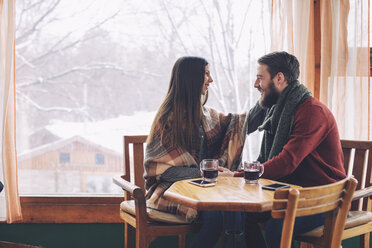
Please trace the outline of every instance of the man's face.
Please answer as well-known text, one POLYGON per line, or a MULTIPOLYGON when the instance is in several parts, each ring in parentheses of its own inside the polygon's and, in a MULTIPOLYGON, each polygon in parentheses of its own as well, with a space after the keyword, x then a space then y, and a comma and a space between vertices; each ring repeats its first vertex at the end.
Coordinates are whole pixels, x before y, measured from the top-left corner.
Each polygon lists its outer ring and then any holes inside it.
POLYGON ((270 74, 267 69, 267 65, 259 65, 257 69, 257 78, 254 84, 254 87, 258 89, 258 90, 261 94, 261 96, 259 100, 259 104, 263 107, 265 107, 269 108, 275 104, 276 104, 279 98, 280 94, 280 93, 274 82, 275 76, 272 80, 270 74))

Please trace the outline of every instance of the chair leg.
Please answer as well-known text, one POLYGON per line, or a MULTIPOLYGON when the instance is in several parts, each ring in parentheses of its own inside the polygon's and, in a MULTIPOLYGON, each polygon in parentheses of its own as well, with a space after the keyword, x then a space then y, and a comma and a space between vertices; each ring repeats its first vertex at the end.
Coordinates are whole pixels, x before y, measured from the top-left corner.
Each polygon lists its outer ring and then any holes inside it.
POLYGON ((363 248, 369 248, 370 246, 370 233, 366 233, 368 234, 361 235, 360 238, 360 247, 363 248))
POLYGON ((130 245, 132 245, 131 238, 131 230, 130 230, 131 228, 129 224, 128 223, 124 223, 124 246, 125 248, 129 248, 133 247, 130 245))
POLYGON ((147 238, 143 237, 145 238, 136 238, 136 248, 147 248, 149 247, 149 243, 147 238))
POLYGON ((184 234, 179 234, 178 237, 178 247, 181 248, 185 248, 186 239, 186 235, 184 234))
POLYGON ((151 243, 158 237, 156 236, 152 236, 147 233, 145 234, 147 235, 140 235, 140 233, 137 234, 138 230, 137 228, 136 233, 136 248, 149 248, 151 243))

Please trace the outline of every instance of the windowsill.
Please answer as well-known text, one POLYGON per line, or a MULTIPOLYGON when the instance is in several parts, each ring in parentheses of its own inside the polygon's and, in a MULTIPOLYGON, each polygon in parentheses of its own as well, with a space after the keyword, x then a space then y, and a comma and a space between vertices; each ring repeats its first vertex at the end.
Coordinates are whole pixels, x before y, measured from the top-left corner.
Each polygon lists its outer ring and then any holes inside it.
POLYGON ((20 196, 23 219, 20 223, 121 223, 119 212, 119 205, 123 200, 123 196, 87 196, 71 195, 65 196, 56 195, 54 196, 20 196))

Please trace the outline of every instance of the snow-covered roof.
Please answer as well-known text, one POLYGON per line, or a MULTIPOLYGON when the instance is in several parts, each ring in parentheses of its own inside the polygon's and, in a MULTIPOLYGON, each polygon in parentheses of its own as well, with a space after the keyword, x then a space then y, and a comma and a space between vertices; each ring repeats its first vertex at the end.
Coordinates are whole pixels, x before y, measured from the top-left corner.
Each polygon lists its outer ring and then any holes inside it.
POLYGON ((51 143, 39 146, 33 149, 28 150, 19 154, 18 155, 18 161, 21 161, 27 159, 31 156, 34 156, 43 154, 49 151, 53 151, 75 142, 79 142, 83 144, 92 146, 103 151, 104 152, 112 155, 119 156, 121 155, 121 152, 114 151, 106 147, 96 143, 94 143, 81 137, 77 136, 73 136, 73 137, 65 139, 60 139, 51 143))
POLYGON ((155 116, 156 112, 138 112, 131 116, 121 116, 117 118, 94 122, 56 122, 53 124, 46 126, 47 130, 63 139, 67 139, 76 136, 80 136, 92 142, 116 151, 121 152, 123 151, 123 135, 147 135, 150 130, 152 122, 155 116))

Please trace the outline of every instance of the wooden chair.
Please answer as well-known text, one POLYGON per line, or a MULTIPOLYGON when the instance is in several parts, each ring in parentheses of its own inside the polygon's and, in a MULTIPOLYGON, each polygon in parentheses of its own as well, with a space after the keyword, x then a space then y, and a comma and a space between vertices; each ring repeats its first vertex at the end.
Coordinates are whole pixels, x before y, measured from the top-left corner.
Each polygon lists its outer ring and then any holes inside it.
POLYGON ((341 239, 350 204, 357 182, 354 178, 347 178, 338 182, 322 186, 304 188, 300 189, 287 189, 277 190, 274 195, 274 200, 273 209, 271 214, 273 218, 284 218, 280 248, 291 248, 294 223, 296 217, 312 215, 322 213, 326 213, 324 233, 322 237, 322 242, 321 247, 328 248, 339 248, 341 244, 341 239))
POLYGON ((20 244, 6 241, 0 241, 0 248, 41 248, 41 246, 36 246, 24 244, 20 244))
POLYGON ((120 206, 120 215, 125 224, 124 238, 125 248, 131 247, 131 237, 130 226, 136 229, 136 248, 143 248, 148 247, 153 240, 160 236, 169 236, 178 235, 179 243, 179 247, 185 248, 186 233, 196 232, 200 228, 198 224, 188 224, 181 221, 174 215, 146 208, 144 181, 143 175, 144 173, 144 147, 147 137, 145 134, 140 136, 124 136, 124 175, 113 178, 114 183, 120 186, 124 191, 124 200, 120 206), (132 144, 132 161, 130 154, 130 144, 132 144))
MULTIPOLYGON (((353 175, 358 181, 358 184, 352 200, 351 208, 347 218, 344 231, 342 235, 342 240, 343 240, 353 237, 360 236, 360 248, 370 248, 370 233, 372 230, 372 205, 371 198, 372 192, 371 179, 372 157, 372 141, 363 141, 341 140, 341 144, 344 156, 344 167, 348 177, 353 175)), ((311 247, 315 244, 319 244, 323 231, 323 227, 319 227, 309 232, 295 238, 303 243, 301 243, 301 248, 311 247)))

